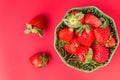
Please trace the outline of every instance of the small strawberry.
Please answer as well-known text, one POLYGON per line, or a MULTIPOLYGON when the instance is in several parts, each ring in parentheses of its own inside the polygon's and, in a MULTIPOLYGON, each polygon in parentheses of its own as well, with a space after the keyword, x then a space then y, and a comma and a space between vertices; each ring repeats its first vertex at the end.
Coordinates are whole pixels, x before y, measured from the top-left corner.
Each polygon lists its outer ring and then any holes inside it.
POLYGON ((29 59, 32 64, 35 68, 41 68, 46 66, 47 62, 48 62, 50 57, 48 56, 44 53, 40 54, 36 54, 30 57, 30 59, 29 59))
POLYGON ((63 28, 65 29, 61 29, 58 33, 58 36, 60 40, 67 42, 70 42, 68 41, 72 40, 74 33, 73 29, 69 28, 63 28))
POLYGON ((64 45, 64 49, 68 52, 72 54, 76 54, 76 48, 78 47, 79 43, 80 42, 76 39, 74 39, 70 41, 70 44, 66 44, 64 45))
POLYGON ((77 28, 81 26, 82 24, 83 22, 84 24, 84 14, 81 12, 73 11, 75 12, 72 12, 65 17, 64 22, 67 26, 73 28, 77 28))
POLYGON ((93 58, 96 62, 101 63, 103 63, 108 59, 109 55, 109 49, 107 47, 100 45, 102 44, 98 44, 94 46, 93 47, 93 58))
POLYGON ((110 29, 108 28, 104 29, 106 28, 98 28, 94 29, 94 32, 97 43, 98 42, 101 44, 106 44, 106 41, 109 39, 110 35, 110 29))
POLYGON ((25 31, 26 34, 33 33, 38 33, 41 37, 43 34, 43 28, 44 30, 46 23, 45 25, 45 20, 44 16, 40 15, 37 16, 36 16, 27 24, 26 25, 27 29, 25 31))
POLYGON ((108 47, 110 47, 110 48, 115 46, 116 42, 115 38, 113 36, 110 40, 109 38, 107 45, 108 43, 108 47))
POLYGON ((92 14, 86 14, 85 17, 85 23, 90 25, 94 28, 99 27, 101 24, 102 26, 102 21, 94 15, 92 14))
POLYGON ((88 47, 91 46, 91 45, 93 42, 95 38, 94 33, 95 32, 91 29, 90 28, 88 25, 84 25, 80 27, 80 28, 76 33, 76 35, 80 43, 81 44, 82 44, 88 47), (82 29, 81 30, 81 28, 82 28, 82 29))
POLYGON ((76 55, 77 57, 81 62, 85 62, 86 58, 87 57, 85 57, 87 53, 88 55, 88 47, 80 46, 76 49, 76 55))

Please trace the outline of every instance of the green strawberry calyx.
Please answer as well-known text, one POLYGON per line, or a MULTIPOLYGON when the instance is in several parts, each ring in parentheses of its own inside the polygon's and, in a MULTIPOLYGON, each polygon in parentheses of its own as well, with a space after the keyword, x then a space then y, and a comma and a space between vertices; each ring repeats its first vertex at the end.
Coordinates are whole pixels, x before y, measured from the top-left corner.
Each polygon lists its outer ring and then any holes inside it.
POLYGON ((85 62, 84 60, 83 64, 91 63, 95 63, 95 61, 93 59, 93 52, 92 48, 89 48, 89 50, 87 54, 85 56, 85 62))
POLYGON ((78 13, 74 15, 75 14, 68 14, 64 20, 63 20, 65 24, 69 27, 73 28, 77 28, 81 26, 82 24, 79 20, 83 18, 84 16, 85 15, 81 12, 78 13))
POLYGON ((27 29, 23 32, 26 34, 33 33, 41 35, 40 36, 41 38, 43 34, 43 30, 42 29, 38 29, 35 25, 33 28, 31 24, 26 24, 27 29))
POLYGON ((46 55, 46 53, 42 53, 43 54, 38 56, 38 57, 41 61, 42 59, 42 63, 38 64, 38 66, 40 66, 45 67, 47 63, 50 59, 50 56, 46 55))
POLYGON ((79 27, 81 28, 79 28, 75 31, 81 34, 82 34, 82 33, 85 29, 87 33, 89 33, 91 28, 89 25, 85 24, 81 26, 79 27))
POLYGON ((101 28, 105 28, 109 26, 109 22, 108 19, 101 18, 101 19, 103 22, 103 24, 99 27, 101 28))
POLYGON ((84 63, 90 63, 94 60, 92 58, 93 56, 93 52, 92 48, 89 48, 88 54, 86 55, 86 59, 84 63))
POLYGON ((59 45, 58 43, 59 47, 63 47, 65 44, 69 45, 71 43, 67 42, 61 40, 58 40, 59 45))

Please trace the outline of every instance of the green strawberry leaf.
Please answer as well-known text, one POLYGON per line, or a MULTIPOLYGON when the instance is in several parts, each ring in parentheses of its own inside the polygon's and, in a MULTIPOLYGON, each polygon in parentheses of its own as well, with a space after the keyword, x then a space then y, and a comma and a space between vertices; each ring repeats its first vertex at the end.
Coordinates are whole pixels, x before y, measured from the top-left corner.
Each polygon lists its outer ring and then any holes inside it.
POLYGON ((109 26, 109 21, 106 19, 102 25, 101 24, 100 28, 107 28, 105 27, 109 26))
POLYGON ((69 27, 73 28, 77 28, 81 26, 82 24, 82 23, 78 21, 85 16, 84 15, 81 11, 80 13, 75 14, 77 15, 72 14, 68 14, 64 20, 63 18, 63 22, 69 27))
POLYGON ((27 29, 32 29, 32 25, 30 24, 26 24, 27 29))
POLYGON ((40 55, 38 57, 41 61, 43 57, 40 55))
POLYGON ((86 32, 89 33, 90 31, 90 26, 88 25, 84 25, 85 27, 86 32))
POLYGON ((51 58, 45 54, 47 53, 44 53, 42 54, 43 58, 42 57, 43 62, 46 62, 51 58))
POLYGON ((99 19, 103 22, 107 21, 102 17, 99 19))
POLYGON ((89 48, 88 55, 87 53, 85 63, 89 63, 92 62, 93 52, 92 48, 89 48))
POLYGON ((26 29, 24 32, 25 34, 29 34, 31 31, 32 30, 26 29))
POLYGON ((85 28, 81 27, 75 31, 78 32, 81 34, 83 34, 81 33, 85 30, 83 29, 85 28))
POLYGON ((75 16, 78 20, 82 19, 84 16, 84 15, 81 11, 79 14, 78 12, 75 16))
POLYGON ((78 31, 81 35, 83 31, 86 30, 87 33, 91 32, 90 31, 90 26, 88 25, 83 25, 78 29, 76 31, 77 33, 78 31))
POLYGON ((69 42, 65 42, 61 40, 58 40, 58 46, 60 47, 64 47, 65 44, 69 45, 70 43, 69 42))
POLYGON ((50 58, 51 57, 45 54, 47 53, 42 53, 42 60, 41 58, 42 62, 41 66, 45 67, 50 58))
POLYGON ((37 30, 40 36, 41 38, 42 36, 44 31, 40 29, 37 30))
POLYGON ((95 40, 94 39, 93 45, 95 45, 99 43, 95 40))

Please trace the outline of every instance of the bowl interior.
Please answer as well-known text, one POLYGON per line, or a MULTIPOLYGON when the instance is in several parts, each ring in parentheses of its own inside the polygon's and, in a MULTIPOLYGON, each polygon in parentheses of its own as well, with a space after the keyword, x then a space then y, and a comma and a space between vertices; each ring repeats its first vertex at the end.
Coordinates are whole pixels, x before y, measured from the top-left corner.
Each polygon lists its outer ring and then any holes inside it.
POLYGON ((115 23, 113 19, 105 14, 99 9, 97 7, 91 6, 87 6, 89 7, 74 8, 69 10, 66 14, 63 19, 66 18, 67 15, 73 11, 77 11, 82 12, 85 14, 87 13, 91 13, 95 15, 99 18, 101 18, 108 19, 108 20, 110 24, 111 29, 113 33, 113 35, 116 39, 116 43, 117 42, 115 46, 109 49, 110 50, 110 54, 108 60, 105 62, 101 64, 99 63, 93 63, 95 62, 91 63, 87 63, 85 64, 79 61, 74 54, 71 54, 65 51, 63 47, 59 47, 60 43, 59 45, 58 40, 59 42, 57 34, 59 30, 66 27, 66 26, 63 21, 63 20, 58 24, 55 30, 55 34, 54 39, 55 37, 54 41, 54 45, 55 49, 62 60, 65 64, 72 68, 82 71, 86 72, 90 72, 95 70, 99 68, 100 67, 104 66, 109 63, 114 53, 118 46, 119 42, 118 34, 117 32, 115 23))

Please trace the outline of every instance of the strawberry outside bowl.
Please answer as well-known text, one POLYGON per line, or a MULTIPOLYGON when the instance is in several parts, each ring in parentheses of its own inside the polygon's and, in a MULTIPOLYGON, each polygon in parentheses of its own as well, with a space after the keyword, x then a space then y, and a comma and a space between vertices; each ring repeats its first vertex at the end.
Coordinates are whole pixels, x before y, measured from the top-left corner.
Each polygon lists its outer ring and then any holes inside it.
POLYGON ((86 6, 88 7, 73 8, 68 11, 65 15, 63 19, 61 21, 57 26, 54 33, 54 47, 57 53, 63 62, 68 66, 75 69, 76 70, 82 71, 85 72, 91 72, 97 69, 107 65, 109 63, 117 48, 119 43, 118 33, 116 27, 116 25, 113 19, 104 13, 98 8, 94 6, 86 6), (102 20, 106 19, 108 20, 110 28, 111 28, 111 31, 116 40, 116 43, 114 47, 110 48, 109 49, 109 54, 110 52, 108 59, 103 63, 92 62, 88 63, 84 63, 77 59, 77 57, 73 54, 71 54, 64 49, 63 46, 61 47, 62 44, 63 45, 59 40, 58 35, 57 35, 60 30, 61 29, 66 27, 66 23, 65 25, 64 20, 68 14, 69 14, 73 11, 76 11, 81 12, 86 14, 87 13, 91 13, 98 17, 99 18, 101 18, 101 20, 104 19, 102 20))

